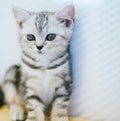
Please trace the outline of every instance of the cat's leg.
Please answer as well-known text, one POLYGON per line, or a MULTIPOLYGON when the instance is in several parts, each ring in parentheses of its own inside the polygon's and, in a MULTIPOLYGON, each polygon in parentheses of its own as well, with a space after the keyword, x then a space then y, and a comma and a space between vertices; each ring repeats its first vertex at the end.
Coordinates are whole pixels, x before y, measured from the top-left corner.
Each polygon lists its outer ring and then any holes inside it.
POLYGON ((17 82, 19 79, 18 80, 19 76, 19 66, 12 66, 7 72, 5 76, 5 80, 3 85, 2 88, 4 94, 5 100, 4 98, 5 102, 9 105, 9 111, 11 120, 15 121, 19 121, 17 120, 21 121, 25 119, 25 114, 24 107, 19 103, 19 99, 17 89, 18 82, 17 82))
POLYGON ((36 79, 30 79, 26 81, 26 91, 25 100, 27 111, 27 116, 26 121, 44 121, 45 117, 44 116, 44 107, 45 107, 44 103, 40 97, 38 96, 37 89, 38 84, 36 83, 36 79))
POLYGON ((69 95, 66 91, 65 87, 63 86, 61 86, 61 87, 57 89, 55 98, 53 104, 51 112, 51 118, 50 116, 51 121, 68 121, 68 109, 69 99, 69 95))
POLYGON ((26 99, 26 103, 27 111, 28 115, 27 113, 27 117, 26 121, 44 121, 44 105, 42 101, 39 97, 35 95, 30 95, 32 96, 28 96, 26 99))
POLYGON ((11 120, 14 121, 22 121, 26 118, 26 114, 24 106, 21 105, 16 103, 12 103, 14 104, 10 104, 9 108, 9 112, 11 120))

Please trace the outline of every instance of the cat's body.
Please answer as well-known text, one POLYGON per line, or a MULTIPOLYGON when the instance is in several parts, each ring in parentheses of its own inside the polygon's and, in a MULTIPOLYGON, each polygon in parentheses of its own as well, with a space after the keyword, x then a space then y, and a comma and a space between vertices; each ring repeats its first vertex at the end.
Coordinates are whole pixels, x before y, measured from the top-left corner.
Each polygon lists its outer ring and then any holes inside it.
POLYGON ((73 28, 74 14, 74 6, 68 6, 63 9, 55 13, 51 12, 29 13, 23 10, 19 9, 14 9, 14 13, 17 21, 20 28, 20 44, 22 49, 21 66, 12 66, 8 71, 5 77, 5 81, 3 85, 3 90, 5 97, 6 103, 10 105, 10 113, 11 119, 15 121, 19 120, 34 121, 45 121, 44 112, 45 111, 50 108, 51 114, 50 112, 50 117, 51 121, 68 121, 67 112, 69 101, 69 99, 71 92, 70 86, 71 82, 68 47, 73 28))

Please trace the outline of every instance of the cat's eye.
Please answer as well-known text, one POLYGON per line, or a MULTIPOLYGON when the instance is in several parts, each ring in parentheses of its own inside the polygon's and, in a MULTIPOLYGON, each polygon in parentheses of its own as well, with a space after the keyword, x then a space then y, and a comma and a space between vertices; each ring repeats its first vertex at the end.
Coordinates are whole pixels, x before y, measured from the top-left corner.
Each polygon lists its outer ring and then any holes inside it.
POLYGON ((27 34, 27 39, 30 41, 35 41, 35 36, 32 34, 27 34))
POLYGON ((57 34, 48 34, 46 37, 47 42, 48 41, 51 41, 55 39, 56 35, 57 34))

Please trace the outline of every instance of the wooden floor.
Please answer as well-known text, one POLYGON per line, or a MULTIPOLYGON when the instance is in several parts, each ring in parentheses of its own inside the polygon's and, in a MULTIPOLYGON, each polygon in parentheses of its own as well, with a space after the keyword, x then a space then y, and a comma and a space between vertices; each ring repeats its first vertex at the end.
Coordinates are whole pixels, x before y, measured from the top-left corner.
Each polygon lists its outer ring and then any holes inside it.
MULTIPOLYGON (((11 121, 9 117, 9 113, 8 108, 7 106, 2 106, 4 107, 0 108, 0 121, 11 121)), ((90 120, 86 120, 77 118, 70 117, 70 121, 88 121, 90 120)))

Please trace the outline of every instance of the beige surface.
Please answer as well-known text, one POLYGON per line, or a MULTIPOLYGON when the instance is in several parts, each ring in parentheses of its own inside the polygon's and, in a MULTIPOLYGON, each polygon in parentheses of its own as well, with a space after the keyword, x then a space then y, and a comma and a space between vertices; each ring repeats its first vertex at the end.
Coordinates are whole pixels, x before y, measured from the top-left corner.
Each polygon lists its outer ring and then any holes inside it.
MULTIPOLYGON (((4 107, 0 108, 0 121, 11 121, 9 117, 9 113, 8 108, 7 106, 2 106, 4 107)), ((77 118, 74 118, 70 117, 70 121, 90 121, 88 120, 81 119, 77 118)))

